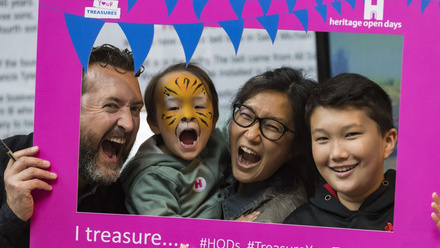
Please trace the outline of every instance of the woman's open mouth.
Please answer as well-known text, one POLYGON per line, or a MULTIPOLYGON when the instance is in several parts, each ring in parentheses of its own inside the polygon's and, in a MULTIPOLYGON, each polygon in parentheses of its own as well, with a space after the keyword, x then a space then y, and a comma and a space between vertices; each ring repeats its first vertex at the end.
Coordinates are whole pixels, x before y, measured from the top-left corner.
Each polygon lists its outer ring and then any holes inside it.
POLYGON ((238 161, 241 166, 247 167, 251 167, 257 163, 261 160, 261 156, 256 152, 246 147, 241 146, 238 150, 238 161))

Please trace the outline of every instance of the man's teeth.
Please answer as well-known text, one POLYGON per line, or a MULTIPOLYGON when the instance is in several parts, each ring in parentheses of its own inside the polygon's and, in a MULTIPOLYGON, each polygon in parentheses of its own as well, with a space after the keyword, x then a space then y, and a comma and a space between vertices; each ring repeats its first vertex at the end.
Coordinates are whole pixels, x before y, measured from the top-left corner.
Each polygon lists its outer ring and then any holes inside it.
POLYGON ((127 141, 125 140, 127 139, 123 138, 112 137, 108 139, 109 141, 120 144, 123 144, 127 141))
POLYGON ((241 147, 242 150, 246 153, 254 155, 257 155, 255 152, 245 147, 241 147))
POLYGON ((349 167, 333 168, 332 169, 337 172, 345 172, 350 170, 356 167, 358 165, 356 165, 349 167))

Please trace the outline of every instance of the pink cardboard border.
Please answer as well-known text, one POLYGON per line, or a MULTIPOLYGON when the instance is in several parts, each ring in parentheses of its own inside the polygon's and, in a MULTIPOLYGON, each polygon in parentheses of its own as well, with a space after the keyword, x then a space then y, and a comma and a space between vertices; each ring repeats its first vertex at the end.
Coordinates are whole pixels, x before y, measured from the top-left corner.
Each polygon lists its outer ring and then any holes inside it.
MULTIPOLYGON (((400 29, 333 26, 329 25, 329 18, 338 19, 363 20, 363 1, 357 0, 355 9, 351 7, 348 1, 342 1, 341 15, 332 7, 328 8, 326 23, 315 9, 316 2, 312 0, 299 1, 294 9, 308 9, 308 30, 316 31, 378 33, 404 35, 400 114, 399 123, 399 145, 394 233, 343 229, 307 227, 270 224, 241 223, 225 221, 137 216, 76 213, 78 134, 79 126, 81 65, 69 36, 63 13, 84 16, 84 8, 92 5, 91 1, 74 1, 40 0, 39 11, 35 124, 34 143, 40 147, 40 157, 51 161, 53 171, 58 173, 59 179, 53 185, 53 193, 38 193, 35 214, 32 219, 31 232, 31 247, 133 247, 133 244, 119 244, 88 241, 84 231, 88 228, 101 231, 147 233, 155 234, 155 239, 143 247, 178 247, 182 244, 187 244, 191 247, 212 248, 230 248, 331 247, 352 248, 373 247, 440 247, 440 235, 430 217, 431 193, 439 189, 440 166, 436 166, 440 158, 440 134, 436 132, 440 118, 437 114, 437 108, 440 104, 440 88, 438 84, 439 33, 440 13, 438 2, 432 2, 422 11, 422 5, 428 1, 385 0, 384 20, 403 23, 400 29), (210 239, 206 247, 200 246, 201 239, 210 239), (254 247, 247 245, 254 240, 254 247), (76 237, 77 227, 80 233, 76 237)), ((127 13, 127 2, 121 0, 121 22, 160 24, 190 23, 199 22, 193 12, 191 0, 179 0, 171 16, 167 15, 165 2, 157 0, 139 0, 127 13)), ((227 0, 210 0, 199 21, 215 27, 217 21, 237 19, 227 0)), ((261 27, 254 17, 263 15, 257 0, 248 0, 244 8, 245 27, 261 27)), ((296 15, 282 14, 279 21, 279 29, 305 30, 296 15)), ((286 13, 285 1, 274 0, 268 14, 286 13)), ((323 1, 328 4, 334 1, 323 1)))

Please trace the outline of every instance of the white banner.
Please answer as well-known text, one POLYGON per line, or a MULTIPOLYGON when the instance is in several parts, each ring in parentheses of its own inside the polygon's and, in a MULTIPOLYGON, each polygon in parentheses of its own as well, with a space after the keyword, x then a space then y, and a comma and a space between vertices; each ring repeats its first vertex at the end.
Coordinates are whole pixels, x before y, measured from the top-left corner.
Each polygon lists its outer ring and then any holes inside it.
POLYGON ((16 134, 26 134, 33 131, 34 103, 37 36, 38 0, 1 0, 0 3, 0 137, 4 138, 16 134))

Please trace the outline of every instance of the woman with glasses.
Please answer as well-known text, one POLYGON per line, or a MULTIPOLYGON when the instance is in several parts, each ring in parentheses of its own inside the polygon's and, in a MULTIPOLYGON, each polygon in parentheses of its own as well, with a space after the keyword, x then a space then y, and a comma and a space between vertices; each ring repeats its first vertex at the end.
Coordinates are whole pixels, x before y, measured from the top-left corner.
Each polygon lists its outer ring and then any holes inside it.
POLYGON ((314 81, 304 78, 301 71, 283 67, 262 74, 249 79, 236 95, 233 104, 233 114, 229 131, 229 136, 233 177, 231 184, 227 188, 227 197, 222 204, 225 219, 234 220, 280 223, 297 207, 306 202, 314 187, 317 175, 311 154, 309 132, 305 125, 304 114, 304 107, 310 92, 316 86, 314 81))

